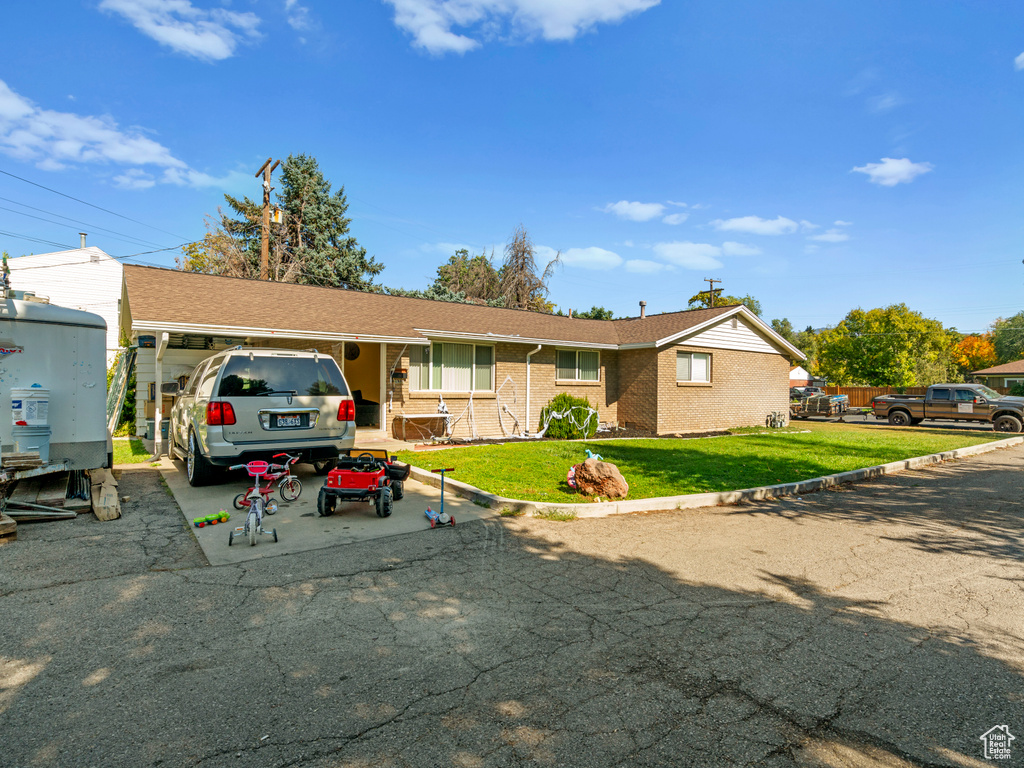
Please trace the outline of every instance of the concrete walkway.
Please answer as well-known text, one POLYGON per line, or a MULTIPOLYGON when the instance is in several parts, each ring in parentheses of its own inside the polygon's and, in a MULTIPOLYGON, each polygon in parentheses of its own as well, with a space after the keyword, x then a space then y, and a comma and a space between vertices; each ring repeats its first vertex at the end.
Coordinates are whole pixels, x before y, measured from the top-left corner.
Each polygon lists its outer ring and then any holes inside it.
MULTIPOLYGON (((277 529, 278 542, 269 535, 259 536, 255 547, 239 536, 229 545, 229 532, 244 523, 245 514, 232 506, 233 498, 250 487, 250 477, 244 472, 225 473, 223 483, 196 488, 189 485, 183 461, 163 458, 160 463, 161 474, 188 523, 195 518, 225 510, 232 514, 230 523, 193 529, 197 540, 210 563, 218 565, 330 547, 387 536, 424 531, 432 535, 445 535, 444 531, 431 531, 424 511, 428 506, 436 510, 440 504, 440 491, 415 480, 406 481, 404 498, 394 502, 393 514, 387 518, 377 518, 374 505, 366 502, 346 502, 338 505, 334 515, 320 518, 317 512, 317 495, 326 478, 315 474, 309 464, 298 464, 294 471, 303 486, 300 497, 295 502, 284 502, 276 490, 273 497, 279 502, 279 512, 264 518, 264 529, 277 529)), ((444 510, 456 518, 456 523, 495 516, 497 512, 450 493, 446 489, 444 510)))

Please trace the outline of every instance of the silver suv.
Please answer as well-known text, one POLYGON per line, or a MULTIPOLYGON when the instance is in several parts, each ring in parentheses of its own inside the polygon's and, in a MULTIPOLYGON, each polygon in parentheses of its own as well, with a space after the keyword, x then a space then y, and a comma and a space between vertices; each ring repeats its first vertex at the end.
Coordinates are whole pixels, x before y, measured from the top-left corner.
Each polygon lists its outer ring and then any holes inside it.
POLYGON ((192 487, 207 484, 215 475, 215 468, 260 459, 268 460, 277 453, 300 454, 303 461, 314 463, 318 470, 353 448, 355 436, 355 405, 337 362, 328 355, 312 351, 234 347, 214 355, 197 365, 171 411, 169 428, 170 452, 186 458, 187 477, 192 487))

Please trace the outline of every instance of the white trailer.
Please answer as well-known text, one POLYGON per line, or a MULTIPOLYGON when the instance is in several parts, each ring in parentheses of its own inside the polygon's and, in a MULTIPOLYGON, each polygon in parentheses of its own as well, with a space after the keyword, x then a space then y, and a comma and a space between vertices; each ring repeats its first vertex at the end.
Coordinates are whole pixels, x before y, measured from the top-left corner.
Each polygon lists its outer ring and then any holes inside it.
MULTIPOLYGON (((49 391, 47 423, 50 429, 49 463, 67 462, 67 469, 92 469, 108 466, 111 443, 106 424, 106 322, 100 315, 53 305, 28 295, 21 298, 0 298, 0 414, 0 451, 7 453, 14 450, 14 420, 4 412, 12 407, 12 390, 30 388, 35 384, 49 391)), ((22 296, 18 291, 10 291, 11 296, 22 296)))

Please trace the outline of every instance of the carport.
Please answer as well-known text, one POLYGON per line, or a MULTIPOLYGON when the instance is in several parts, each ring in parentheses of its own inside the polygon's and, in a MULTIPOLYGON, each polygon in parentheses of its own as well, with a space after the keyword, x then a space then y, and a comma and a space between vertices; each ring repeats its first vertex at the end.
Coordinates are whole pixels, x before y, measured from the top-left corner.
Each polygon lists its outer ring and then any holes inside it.
POLYGON ((295 308, 276 290, 281 284, 266 283, 266 302, 257 313, 232 305, 231 282, 227 281, 228 290, 216 297, 188 295, 186 289, 168 290, 167 270, 135 266, 125 266, 120 317, 121 334, 136 351, 136 434, 151 437, 155 456, 167 453, 166 421, 175 397, 161 393, 161 384, 175 382, 183 384, 195 366, 215 352, 237 345, 294 349, 314 349, 331 355, 343 370, 356 404, 357 442, 385 437, 388 371, 388 344, 402 348, 412 344, 425 344, 425 340, 378 333, 362 333, 361 329, 370 325, 372 318, 361 323, 354 319, 343 329, 336 329, 309 308, 295 308))

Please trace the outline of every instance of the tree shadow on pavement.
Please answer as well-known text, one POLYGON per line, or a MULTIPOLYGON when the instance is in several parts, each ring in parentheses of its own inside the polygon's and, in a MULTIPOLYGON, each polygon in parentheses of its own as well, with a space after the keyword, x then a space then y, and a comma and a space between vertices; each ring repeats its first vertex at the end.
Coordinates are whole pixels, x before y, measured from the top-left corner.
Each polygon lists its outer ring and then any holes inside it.
MULTIPOLYGON (((230 566, 131 575, 15 592, 0 601, 0 723, 5 743, 0 765, 212 766, 474 766, 579 765, 610 766, 977 765, 981 756, 979 736, 996 724, 1018 723, 1024 695, 1020 666, 1024 644, 1009 631, 985 645, 1012 616, 959 633, 924 622, 910 603, 843 593, 804 573, 800 562, 780 560, 761 568, 738 550, 729 564, 744 573, 731 588, 691 575, 702 542, 692 537, 693 516, 671 515, 560 524, 525 520, 496 520, 230 566)), ((930 548, 924 556, 948 560, 952 548, 930 548)), ((894 547, 920 546, 920 542, 889 542, 894 547)))

